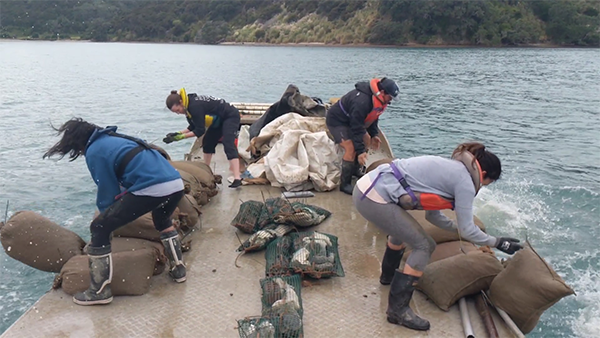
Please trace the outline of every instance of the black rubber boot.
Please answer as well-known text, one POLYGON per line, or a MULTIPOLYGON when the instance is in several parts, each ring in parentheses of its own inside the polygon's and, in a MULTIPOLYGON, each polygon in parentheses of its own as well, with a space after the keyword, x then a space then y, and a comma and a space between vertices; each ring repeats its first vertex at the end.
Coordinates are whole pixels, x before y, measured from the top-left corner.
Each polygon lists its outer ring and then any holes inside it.
POLYGON ((74 303, 85 306, 89 305, 108 304, 112 302, 113 298, 110 286, 113 271, 112 266, 111 246, 110 245, 103 247, 88 247, 88 251, 90 274, 90 286, 86 291, 78 293, 73 296, 74 303))
POLYGON ((392 281, 394 277, 395 272, 398 268, 405 250, 404 248, 400 250, 394 250, 390 248, 386 244, 386 249, 383 257, 381 270, 380 283, 383 285, 389 285, 392 281))
POLYGON ((365 175, 366 168, 365 166, 361 166, 358 162, 358 158, 357 157, 354 161, 354 165, 353 176, 360 178, 365 175))
POLYGON ((430 324, 428 321, 416 315, 409 306, 414 290, 414 286, 417 282, 419 277, 404 274, 396 270, 390 287, 388 308, 387 313, 387 320, 391 323, 404 326, 416 330, 429 330, 430 324))
POLYGON ((165 233, 161 233, 160 237, 162 242, 165 249, 165 253, 169 260, 170 269, 169 274, 176 282, 181 283, 186 281, 186 269, 182 259, 182 246, 177 231, 172 231, 165 233))
POLYGON ((342 160, 342 166, 340 182, 340 191, 341 191, 349 195, 352 195, 353 188, 352 183, 352 175, 354 171, 354 162, 342 160))

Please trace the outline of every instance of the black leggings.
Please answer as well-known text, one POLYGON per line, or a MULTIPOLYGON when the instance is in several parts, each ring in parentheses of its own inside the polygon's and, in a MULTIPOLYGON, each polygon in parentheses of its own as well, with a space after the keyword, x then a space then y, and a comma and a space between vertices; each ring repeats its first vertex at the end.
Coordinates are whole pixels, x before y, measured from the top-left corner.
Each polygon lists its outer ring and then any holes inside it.
POLYGON ((207 154, 214 154, 215 152, 216 146, 220 138, 223 137, 222 141, 227 159, 230 160, 238 158, 238 151, 234 141, 238 137, 240 124, 240 114, 238 110, 234 109, 225 114, 220 128, 208 128, 203 139, 203 152, 207 154))
POLYGON ((183 190, 173 194, 162 197, 138 196, 128 193, 116 201, 97 217, 92 222, 90 226, 92 247, 102 247, 110 245, 110 234, 115 230, 135 220, 141 216, 151 211, 154 225, 158 231, 162 231, 173 225, 170 217, 173 213, 184 194, 183 190))

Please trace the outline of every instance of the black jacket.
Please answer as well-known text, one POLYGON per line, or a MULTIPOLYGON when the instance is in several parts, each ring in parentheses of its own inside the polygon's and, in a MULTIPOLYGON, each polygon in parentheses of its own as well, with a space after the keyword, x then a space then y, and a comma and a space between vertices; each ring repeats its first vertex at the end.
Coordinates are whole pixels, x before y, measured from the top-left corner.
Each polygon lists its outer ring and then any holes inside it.
POLYGON ((327 113, 331 126, 340 126, 344 125, 349 126, 352 135, 352 139, 356 154, 359 155, 366 151, 363 139, 365 132, 368 132, 371 138, 379 134, 378 125, 378 120, 376 120, 367 128, 365 128, 365 120, 367 116, 373 109, 372 93, 369 82, 359 82, 355 84, 355 89, 344 95, 340 100, 330 107, 327 113), (340 106, 340 102, 348 114, 347 116, 340 106))
POLYGON ((205 121, 205 116, 208 115, 213 117, 213 121, 211 127, 216 128, 220 127, 223 119, 230 113, 236 113, 236 109, 223 99, 205 95, 196 95, 198 94, 188 94, 189 102, 187 110, 189 114, 185 114, 189 125, 187 129, 193 132, 197 137, 201 137, 206 132, 205 121))

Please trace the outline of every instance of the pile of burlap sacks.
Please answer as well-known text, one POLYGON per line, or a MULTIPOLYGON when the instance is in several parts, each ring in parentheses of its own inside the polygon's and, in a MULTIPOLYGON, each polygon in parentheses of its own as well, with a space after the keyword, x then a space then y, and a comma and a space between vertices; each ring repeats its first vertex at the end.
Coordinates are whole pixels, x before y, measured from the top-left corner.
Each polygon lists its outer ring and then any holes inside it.
MULTIPOLYGON (((458 233, 445 230, 435 226, 426 220, 424 211, 408 211, 438 244, 416 288, 421 291, 441 309, 446 311, 462 297, 480 294, 482 290, 487 293, 493 305, 505 311, 512 319, 522 332, 526 334, 534 329, 543 313, 562 298, 575 293, 540 255, 529 245, 504 262, 500 261, 489 247, 479 247, 459 237, 458 233)), ((455 220, 454 211, 445 210, 444 214, 455 220)), ((485 227, 479 219, 475 218, 475 224, 485 231, 485 227)), ((410 254, 408 248, 403 257, 404 263, 410 254)))
MULTIPOLYGON (((0 240, 5 251, 9 256, 32 267, 43 271, 57 273, 53 286, 55 289, 60 287, 69 295, 86 290, 90 283, 89 267, 85 241, 74 232, 53 222, 49 219, 32 211, 18 211, 4 224, 0 223, 0 240)), ((160 238, 160 234, 154 227, 150 212, 114 231, 111 242, 113 257, 113 274, 111 288, 114 295, 142 295, 149 291, 152 276, 161 274, 168 264, 160 238)), ((200 227, 200 206, 207 204, 212 196, 217 195, 217 185, 220 181, 205 163, 176 161, 171 163, 180 173, 184 181, 186 195, 181 200, 171 218, 181 237, 200 227)), ((184 251, 190 250, 190 240, 183 240, 184 251)))

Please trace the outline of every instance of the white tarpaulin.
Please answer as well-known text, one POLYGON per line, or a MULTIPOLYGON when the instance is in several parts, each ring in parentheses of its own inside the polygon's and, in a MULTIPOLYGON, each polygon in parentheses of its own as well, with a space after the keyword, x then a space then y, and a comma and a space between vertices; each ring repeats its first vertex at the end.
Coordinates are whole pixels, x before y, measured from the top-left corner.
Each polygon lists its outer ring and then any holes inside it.
POLYGON ((314 189, 318 191, 329 191, 334 189, 339 185, 341 154, 335 144, 328 136, 324 117, 304 117, 295 113, 288 113, 274 120, 263 128, 258 136, 251 141, 250 147, 265 155, 263 164, 252 164, 248 168, 254 177, 262 176, 262 170, 273 187, 283 187, 289 191, 297 191, 314 189))

